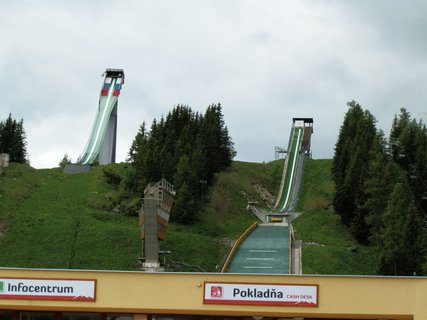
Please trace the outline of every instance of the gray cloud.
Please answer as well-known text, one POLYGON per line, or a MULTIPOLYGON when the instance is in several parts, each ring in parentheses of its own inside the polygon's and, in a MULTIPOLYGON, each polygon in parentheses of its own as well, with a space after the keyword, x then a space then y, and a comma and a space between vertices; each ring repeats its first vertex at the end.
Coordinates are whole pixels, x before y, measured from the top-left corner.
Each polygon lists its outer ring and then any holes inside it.
POLYGON ((406 1, 249 1, 128 1, 82 1, 4 2, 0 3, 0 97, 0 119, 4 119, 10 111, 15 118, 23 118, 28 137, 28 147, 32 165, 36 167, 55 167, 66 151, 75 160, 86 143, 96 111, 103 70, 109 67, 125 68, 126 78, 119 104, 118 159, 123 162, 140 124, 165 115, 175 104, 185 104, 201 112, 211 103, 222 102, 225 120, 238 152, 237 159, 247 161, 268 161, 274 159, 274 145, 286 146, 293 117, 314 117, 313 154, 314 158, 330 158, 346 109, 346 102, 354 99, 370 110, 378 120, 378 126, 387 132, 394 114, 404 105, 415 118, 426 117, 426 43, 424 39, 426 20, 423 15, 427 6, 423 1, 413 1, 410 6, 406 1))

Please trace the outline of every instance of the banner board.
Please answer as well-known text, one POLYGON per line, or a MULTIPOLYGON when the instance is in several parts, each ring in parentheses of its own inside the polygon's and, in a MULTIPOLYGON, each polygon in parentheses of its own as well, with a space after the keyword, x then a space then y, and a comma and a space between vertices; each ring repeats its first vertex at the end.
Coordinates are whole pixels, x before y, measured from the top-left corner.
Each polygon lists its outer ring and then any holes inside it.
POLYGON ((204 282, 204 295, 203 304, 236 304, 259 305, 280 305, 300 307, 318 307, 318 285, 306 285, 266 284, 238 283, 220 283, 204 282))
POLYGON ((96 300, 96 280, 80 280, 58 279, 42 279, 20 278, 0 278, 0 299, 18 299, 41 300, 59 300, 82 301, 92 302, 96 300))

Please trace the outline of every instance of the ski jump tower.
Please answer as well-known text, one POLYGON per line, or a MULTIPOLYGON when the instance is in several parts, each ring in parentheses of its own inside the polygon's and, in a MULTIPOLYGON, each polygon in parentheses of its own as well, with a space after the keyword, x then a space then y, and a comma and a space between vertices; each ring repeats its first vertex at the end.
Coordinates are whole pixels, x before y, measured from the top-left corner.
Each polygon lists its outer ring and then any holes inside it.
POLYGON ((145 188, 144 193, 143 205, 139 212, 140 235, 142 242, 142 256, 140 260, 142 263, 142 268, 147 271, 151 271, 155 272, 164 270, 160 267, 159 256, 159 241, 165 239, 171 209, 176 193, 173 185, 164 179, 162 179, 156 183, 152 182, 145 188))
POLYGON ((295 206, 302 173, 303 162, 305 157, 311 157, 311 137, 313 133, 313 118, 293 118, 293 122, 288 147, 288 153, 284 163, 282 178, 278 197, 272 213, 267 216, 269 222, 282 222, 285 216, 290 215, 295 206))
POLYGON ((300 150, 307 156, 311 158, 311 137, 313 133, 313 118, 293 118, 293 127, 298 126, 303 127, 303 134, 301 144, 301 148, 300 150))
POLYGON ((118 98, 120 94, 121 88, 124 82, 124 71, 121 69, 106 69, 104 74, 105 78, 101 89, 98 109, 89 139, 85 148, 78 161, 78 165, 91 165, 97 162, 101 165, 115 163, 116 151, 117 121, 118 98))

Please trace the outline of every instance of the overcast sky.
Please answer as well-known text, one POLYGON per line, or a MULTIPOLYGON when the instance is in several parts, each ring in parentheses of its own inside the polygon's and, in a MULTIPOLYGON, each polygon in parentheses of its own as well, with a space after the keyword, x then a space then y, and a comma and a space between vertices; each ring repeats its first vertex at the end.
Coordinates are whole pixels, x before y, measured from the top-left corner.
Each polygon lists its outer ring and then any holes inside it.
POLYGON ((24 119, 31 166, 38 168, 56 167, 66 152, 75 161, 86 145, 98 105, 99 94, 103 80, 101 74, 108 68, 124 68, 126 79, 119 99, 117 161, 124 161, 132 141, 143 121, 148 124, 166 114, 177 104, 184 104, 203 113, 208 105, 220 102, 223 107, 224 120, 235 145, 238 160, 256 162, 274 160, 274 146, 287 147, 293 117, 311 117, 315 120, 312 142, 313 159, 331 158, 339 130, 349 101, 356 100, 378 119, 377 127, 388 133, 393 116, 404 106, 417 119, 427 120, 427 1, 372 0, 336 1, 237 0, 151 1, 82 1, 29 1, 1 0, 0 8, 0 120, 5 120, 10 112, 15 119, 24 119))

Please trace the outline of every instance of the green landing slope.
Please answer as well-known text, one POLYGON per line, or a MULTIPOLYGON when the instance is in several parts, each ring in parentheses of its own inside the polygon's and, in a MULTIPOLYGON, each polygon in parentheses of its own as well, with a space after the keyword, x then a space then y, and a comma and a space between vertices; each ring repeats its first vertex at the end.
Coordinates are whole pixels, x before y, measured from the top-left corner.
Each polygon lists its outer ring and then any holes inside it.
POLYGON ((252 273, 275 274, 289 274, 289 232, 287 227, 280 225, 260 225, 242 242, 227 270, 228 273, 252 273))

